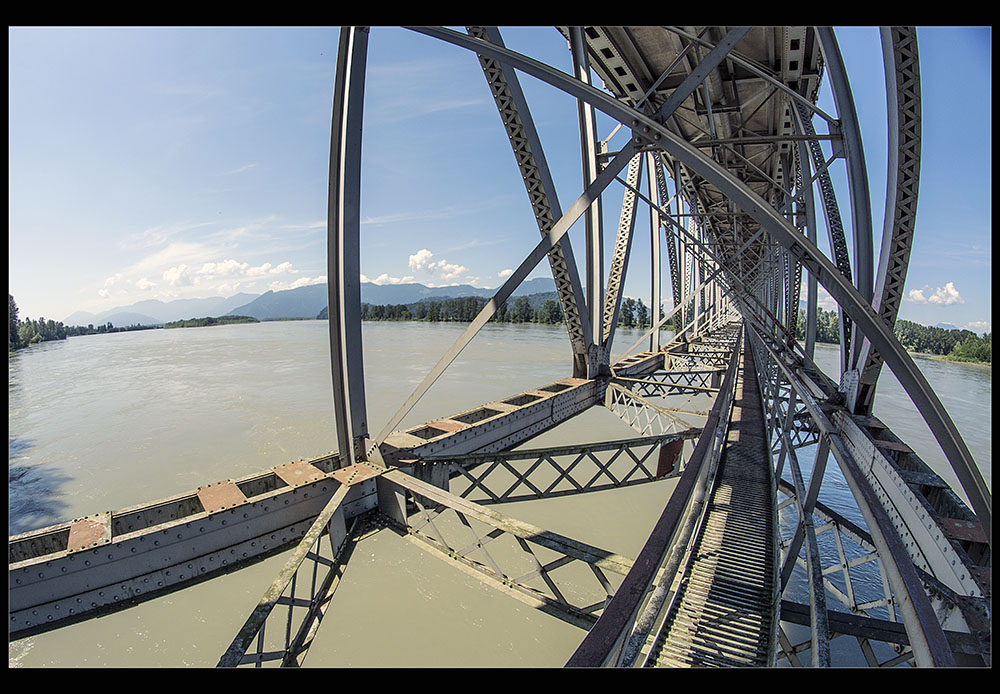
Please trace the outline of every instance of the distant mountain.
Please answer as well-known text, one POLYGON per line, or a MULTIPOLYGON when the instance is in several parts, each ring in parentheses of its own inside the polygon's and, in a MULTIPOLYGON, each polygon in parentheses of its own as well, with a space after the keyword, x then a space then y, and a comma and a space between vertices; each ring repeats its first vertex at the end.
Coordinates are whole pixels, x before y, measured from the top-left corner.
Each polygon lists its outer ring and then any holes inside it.
MULTIPOLYGON (((247 315, 263 320, 287 318, 316 318, 328 303, 328 288, 325 283, 289 290, 265 293, 246 305, 237 307, 230 311, 230 315, 247 315)), ((497 289, 480 288, 469 285, 458 285, 443 287, 430 287, 418 283, 383 285, 361 282, 361 302, 377 305, 394 304, 412 304, 428 300, 474 296, 491 298, 497 289)), ((556 291, 553 279, 543 277, 523 282, 512 296, 532 295, 556 291)))
MULTIPOLYGON (((424 299, 436 299, 474 296, 481 297, 492 297, 498 288, 481 288, 466 284, 440 287, 430 287, 417 283, 385 285, 379 285, 363 282, 361 286, 361 302, 375 305, 416 303, 424 299)), ((525 281, 514 291, 513 296, 527 295, 555 291, 555 282, 550 278, 543 277, 525 281)))
POLYGON ((961 328, 949 323, 944 322, 933 325, 933 327, 947 330, 958 330, 961 328))
POLYGON ((78 325, 83 326, 91 324, 98 325, 110 322, 114 325, 154 325, 179 320, 226 315, 235 307, 245 305, 259 295, 240 293, 230 297, 216 297, 193 299, 181 299, 168 302, 157 300, 144 300, 128 306, 120 306, 97 314, 79 311, 64 319, 63 323, 68 326, 78 325))
POLYGON ((114 327, 125 327, 135 325, 157 325, 163 322, 153 317, 135 312, 123 311, 106 316, 93 324, 98 325, 105 324, 110 322, 114 327))
POLYGON ((249 316, 262 320, 301 318, 313 319, 328 302, 328 286, 324 283, 275 292, 270 290, 250 302, 232 309, 227 315, 238 315, 249 316))

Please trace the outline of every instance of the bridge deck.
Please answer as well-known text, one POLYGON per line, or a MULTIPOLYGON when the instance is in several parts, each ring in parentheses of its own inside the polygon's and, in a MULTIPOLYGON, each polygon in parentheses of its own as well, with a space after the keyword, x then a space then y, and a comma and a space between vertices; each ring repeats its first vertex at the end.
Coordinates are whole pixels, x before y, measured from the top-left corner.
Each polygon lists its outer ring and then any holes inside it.
POLYGON ((706 666, 768 666, 773 650, 775 619, 775 587, 774 506, 769 469, 769 458, 756 374, 749 350, 745 350, 726 444, 717 477, 687 569, 663 625, 651 648, 645 665, 659 667, 706 666))

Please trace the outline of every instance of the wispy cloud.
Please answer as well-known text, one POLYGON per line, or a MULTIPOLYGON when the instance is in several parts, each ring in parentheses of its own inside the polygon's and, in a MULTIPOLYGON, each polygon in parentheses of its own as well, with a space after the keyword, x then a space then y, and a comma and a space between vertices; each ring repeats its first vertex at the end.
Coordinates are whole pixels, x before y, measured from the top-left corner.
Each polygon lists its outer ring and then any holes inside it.
POLYGON ((388 103, 384 103, 371 114, 374 120, 380 124, 393 125, 406 121, 431 115, 438 115, 444 112, 480 107, 488 103, 485 98, 463 99, 429 99, 424 97, 415 99, 400 98, 394 99, 388 103))
POLYGON ((191 222, 179 222, 177 223, 160 225, 137 232, 130 233, 118 240, 118 248, 128 251, 141 250, 157 246, 161 246, 177 236, 217 224, 210 222, 195 223, 191 222))
POLYGON ((361 220, 361 225, 384 225, 408 223, 419 221, 438 221, 467 215, 476 212, 482 212, 482 206, 448 206, 440 208, 425 210, 416 210, 366 217, 361 220))
POLYGON ((221 175, 227 176, 241 173, 251 170, 259 165, 256 163, 251 163, 225 172, 221 175))

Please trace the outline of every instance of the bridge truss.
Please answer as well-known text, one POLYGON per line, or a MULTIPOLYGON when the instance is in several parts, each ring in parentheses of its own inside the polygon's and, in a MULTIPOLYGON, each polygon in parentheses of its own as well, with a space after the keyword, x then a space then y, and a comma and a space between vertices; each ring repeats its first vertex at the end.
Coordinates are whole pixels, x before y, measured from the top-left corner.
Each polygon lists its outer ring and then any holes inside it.
MULTIPOLYGON (((357 542, 367 533, 386 527, 506 594, 584 629, 569 666, 844 664, 839 644, 852 639, 868 665, 990 665, 991 493, 948 412, 893 334, 914 230, 920 163, 920 87, 916 32, 910 27, 882 28, 890 138, 887 211, 877 260, 866 164, 850 86, 833 30, 823 27, 557 27, 569 45, 573 74, 507 49, 496 27, 414 28, 419 34, 466 49, 480 61, 538 224, 540 241, 379 432, 368 431, 360 316, 361 143, 369 28, 342 28, 334 89, 328 236, 329 323, 338 454, 252 480, 227 481, 225 503, 212 505, 202 492, 179 516, 190 524, 303 493, 311 498, 277 520, 260 511, 259 527, 196 551, 200 560, 280 528, 295 551, 218 664, 301 666, 357 542), (570 377, 406 430, 396 427, 544 257, 553 273, 572 351, 570 377), (633 559, 519 521, 502 512, 505 503, 665 481, 676 485, 639 556, 633 559), (583 192, 563 211, 521 83, 526 76, 577 98, 583 192), (753 468, 763 492, 738 503, 768 522, 765 535, 729 534, 714 554, 741 543, 756 551, 733 560, 742 573, 762 576, 753 602, 718 571, 704 591, 729 593, 700 602, 694 623, 678 615, 699 583, 706 542, 737 513, 722 500, 731 478, 753 468), (882 365, 890 368, 931 429, 971 504, 971 509, 906 445, 871 413, 882 365), (614 363, 611 357, 628 267, 649 262, 651 306, 673 305, 614 363), (515 448, 593 406, 605 406, 634 429, 635 438, 578 446, 515 448), (825 375, 813 361, 819 285, 839 303, 840 373, 825 375), (605 263, 601 206, 623 202, 612 253, 605 263), (649 209, 651 258, 631 253, 640 202, 649 209), (615 152, 597 129, 597 111, 630 135, 615 152), (586 233, 582 275, 567 232, 582 218, 586 233), (822 501, 830 484, 849 489, 854 505, 835 509, 822 501), (822 78, 829 80, 838 113, 827 114, 815 104, 822 78), (837 196, 829 171, 846 166, 848 197, 837 196), (664 345, 658 329, 670 319, 676 335, 664 345), (816 243, 825 228, 830 256, 816 243), (661 659, 672 648, 681 660, 661 659), (667 282, 660 261, 665 245, 667 282)), ((59 561, 98 544, 118 547, 130 539, 110 518, 88 520, 94 542, 52 540, 85 528, 48 529, 46 551, 38 533, 11 538, 11 584, 40 560, 59 561)), ((40 628, 27 614, 75 595, 69 587, 60 597, 41 590, 16 610, 17 632, 40 628)), ((162 563, 135 567, 126 581, 166 569, 162 563)))

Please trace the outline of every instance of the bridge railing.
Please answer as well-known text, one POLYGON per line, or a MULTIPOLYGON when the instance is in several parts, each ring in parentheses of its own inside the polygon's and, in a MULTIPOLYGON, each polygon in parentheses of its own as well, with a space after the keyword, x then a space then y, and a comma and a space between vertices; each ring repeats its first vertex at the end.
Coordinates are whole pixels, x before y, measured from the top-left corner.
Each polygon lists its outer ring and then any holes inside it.
MULTIPOLYGON (((771 427, 783 442, 776 460, 775 475, 779 480, 786 454, 793 483, 785 486, 786 493, 790 494, 799 518, 782 566, 782 591, 799 559, 800 549, 804 547, 810 602, 810 650, 825 651, 828 657, 829 641, 834 630, 829 621, 832 613, 826 606, 826 591, 830 588, 817 546, 813 517, 828 455, 832 455, 867 527, 882 575, 885 598, 871 606, 884 604, 898 609, 913 659, 918 666, 954 666, 952 651, 905 544, 862 469, 862 462, 854 457, 844 432, 834 423, 841 406, 829 398, 818 398, 803 380, 801 363, 782 342, 750 326, 750 345, 758 355, 757 362, 763 372, 761 384, 765 406, 773 398, 771 427), (796 411, 796 402, 801 403, 820 436, 819 448, 810 480, 804 480, 795 458, 793 446, 787 435, 796 411), (788 385, 786 414, 781 418, 778 392, 783 383, 788 385)), ((847 606, 862 612, 852 599, 848 599, 847 606)), ((790 644, 785 644, 782 651, 791 654, 790 644)))
POLYGON ((736 341, 723 382, 695 448, 675 489, 647 541, 631 569, 595 624, 567 663, 567 667, 630 667, 634 661, 652 626, 655 616, 666 597, 701 514, 709 485, 720 458, 728 427, 735 392, 736 376, 741 357, 742 335, 736 341))

